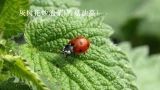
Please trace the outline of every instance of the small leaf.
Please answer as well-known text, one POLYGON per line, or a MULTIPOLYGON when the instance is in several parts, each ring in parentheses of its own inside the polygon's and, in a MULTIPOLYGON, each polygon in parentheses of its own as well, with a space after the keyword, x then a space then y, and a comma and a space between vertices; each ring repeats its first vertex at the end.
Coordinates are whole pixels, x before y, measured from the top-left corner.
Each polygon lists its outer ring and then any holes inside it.
POLYGON ((10 79, 5 81, 1 83, 0 84, 0 90, 32 90, 30 87, 23 82, 16 82, 15 83, 14 78, 10 78, 10 79))
POLYGON ((43 83, 36 73, 35 73, 29 68, 27 63, 26 60, 21 58, 22 57, 17 56, 7 55, 3 55, 2 57, 1 55, 1 60, 3 60, 4 64, 4 65, 9 72, 10 70, 10 74, 14 76, 16 76, 21 79, 23 80, 30 85, 31 85, 31 83, 34 85, 31 86, 35 85, 37 89, 38 90, 48 90, 48 89, 43 83))

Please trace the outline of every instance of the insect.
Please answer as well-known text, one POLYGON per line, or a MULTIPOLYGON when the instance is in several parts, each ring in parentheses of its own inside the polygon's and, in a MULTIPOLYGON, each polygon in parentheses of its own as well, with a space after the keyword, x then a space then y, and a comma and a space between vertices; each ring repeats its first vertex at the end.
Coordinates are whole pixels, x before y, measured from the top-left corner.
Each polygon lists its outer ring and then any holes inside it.
POLYGON ((66 55, 69 55, 73 53, 73 54, 77 54, 86 53, 86 52, 90 46, 90 44, 89 40, 82 36, 79 36, 75 38, 70 40, 68 44, 66 45, 64 46, 66 47, 64 47, 62 52, 66 55))

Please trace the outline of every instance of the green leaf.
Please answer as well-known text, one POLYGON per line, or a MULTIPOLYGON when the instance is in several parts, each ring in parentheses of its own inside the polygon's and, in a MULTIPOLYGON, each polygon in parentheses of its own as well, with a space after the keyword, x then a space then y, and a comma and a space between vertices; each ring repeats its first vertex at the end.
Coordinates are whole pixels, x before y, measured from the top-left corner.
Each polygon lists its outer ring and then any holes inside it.
POLYGON ((7 81, 5 80, 9 79, 10 75, 9 76, 9 72, 4 69, 4 63, 2 59, 0 57, 0 85, 3 81, 7 81))
POLYGON ((0 3, 1 8, 0 6, 0 13, 3 8, 5 0, 1 0, 0 3))
POLYGON ((4 64, 2 63, 4 63, 2 59, 0 57, 0 83, 8 79, 9 77, 8 72, 3 70, 3 68, 4 64))
POLYGON ((5 40, 0 37, 0 56, 2 52, 3 53, 5 48, 6 40, 5 40))
POLYGON ((160 54, 153 55, 149 56, 148 52, 149 50, 147 46, 142 46, 135 48, 131 48, 131 45, 128 43, 121 43, 119 46, 128 54, 129 60, 130 58, 135 74, 136 72, 137 78, 137 84, 140 90, 157 90, 157 88, 160 88, 160 80, 159 76, 160 74, 159 70, 160 66, 159 67, 160 63, 160 54))
POLYGON ((0 73, 1 71, 3 66, 3 62, 0 58, 0 73))
POLYGON ((115 46, 110 42, 109 37, 112 33, 112 29, 107 25, 102 22, 103 21, 100 16, 90 17, 82 17, 66 15, 66 16, 55 17, 53 18, 49 17, 43 18, 36 18, 32 19, 27 26, 25 35, 28 45, 25 47, 20 47, 18 54, 28 59, 32 67, 35 71, 39 73, 39 74, 51 89, 54 90, 55 88, 59 90, 63 89, 67 90, 71 89, 72 90, 91 90, 98 89, 103 90, 101 89, 112 90, 125 90, 123 89, 137 90, 135 83, 134 85, 135 76, 130 67, 128 60, 124 54, 115 46), (83 35, 91 41, 91 46, 88 51, 85 55, 81 54, 81 55, 70 56, 66 58, 61 53, 62 48, 67 44, 69 40, 79 35, 83 35))
POLYGON ((14 78, 10 78, 9 80, 5 81, 0 84, 0 90, 32 90, 30 87, 23 82, 16 82, 15 83, 14 78))
POLYGON ((20 10, 25 10, 29 8, 29 0, 2 0, 4 4, 3 4, 1 9, 3 9, 0 12, 0 32, 1 34, 3 30, 4 37, 7 38, 13 36, 11 35, 15 35, 20 32, 24 31, 25 22, 27 21, 27 17, 25 16, 21 16, 20 14, 20 10))
POLYGON ((35 6, 43 8, 47 8, 48 7, 49 9, 49 7, 60 8, 58 9, 63 8, 67 8, 72 7, 79 6, 80 2, 79 2, 76 0, 60 0, 62 1, 56 0, 32 0, 31 4, 32 2, 32 6, 35 6), (45 7, 46 5, 47 7, 45 7))
POLYGON ((65 16, 62 16, 58 17, 49 17, 44 19, 38 18, 35 19, 29 22, 28 26, 26 29, 26 36, 28 41, 32 46, 37 48, 40 50, 51 52, 55 52, 59 53, 60 48, 64 48, 62 47, 67 44, 68 41, 76 36, 81 35, 88 37, 92 42, 94 44, 97 46, 101 46, 101 45, 105 44, 106 40, 105 38, 110 36, 112 32, 110 27, 106 25, 101 23, 101 17, 99 20, 99 17, 87 17, 65 16), (100 29, 100 33, 99 31, 100 29))
POLYGON ((6 76, 3 72, 2 68, 3 70, 3 62, 0 57, 0 83, 5 80, 7 79, 5 78, 6 76))
POLYGON ((11 76, 14 75, 12 76, 16 76, 22 80, 24 80, 26 84, 27 83, 29 84, 27 85, 32 85, 33 88, 34 86, 38 89, 36 90, 48 90, 48 89, 41 80, 38 75, 31 70, 28 66, 28 64, 26 60, 21 58, 22 57, 17 56, 7 55, 2 55, 0 59, 3 60, 4 64, 4 67, 2 68, 6 68, 6 70, 10 72, 11 76))
POLYGON ((30 11, 33 11, 34 13, 33 15, 29 15, 29 16, 32 21, 32 18, 41 17, 52 16, 60 10, 65 10, 69 8, 73 8, 79 6, 80 4, 80 2, 76 0, 32 0, 30 8, 30 11), (36 13, 37 11, 38 13, 38 14, 36 13))
POLYGON ((9 76, 8 72, 3 69, 4 65, 4 62, 1 57, 2 54, 6 53, 5 50, 6 44, 6 40, 2 39, 1 34, 0 35, 0 83, 3 81, 7 80, 9 77, 9 76))

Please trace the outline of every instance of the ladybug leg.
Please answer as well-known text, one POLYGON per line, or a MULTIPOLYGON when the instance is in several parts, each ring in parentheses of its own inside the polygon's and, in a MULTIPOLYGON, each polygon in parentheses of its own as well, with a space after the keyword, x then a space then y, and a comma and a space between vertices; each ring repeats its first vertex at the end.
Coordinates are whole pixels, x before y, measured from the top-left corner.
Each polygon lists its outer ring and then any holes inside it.
POLYGON ((64 54, 64 56, 66 59, 69 55, 68 54, 64 54))

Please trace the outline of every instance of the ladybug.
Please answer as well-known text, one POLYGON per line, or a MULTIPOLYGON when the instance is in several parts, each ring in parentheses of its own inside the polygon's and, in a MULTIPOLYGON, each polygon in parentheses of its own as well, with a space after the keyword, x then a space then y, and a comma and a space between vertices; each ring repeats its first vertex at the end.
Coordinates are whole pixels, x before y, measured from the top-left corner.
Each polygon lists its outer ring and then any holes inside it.
POLYGON ((75 38, 70 40, 68 44, 66 45, 64 46, 66 47, 64 47, 62 52, 66 55, 69 55, 73 53, 73 54, 77 54, 86 53, 86 52, 90 46, 90 44, 89 40, 82 36, 79 36, 75 38))

